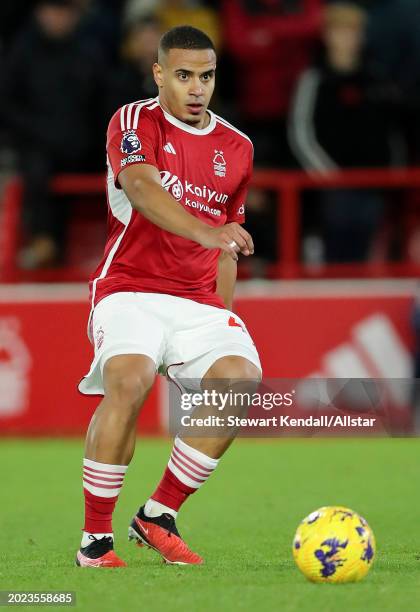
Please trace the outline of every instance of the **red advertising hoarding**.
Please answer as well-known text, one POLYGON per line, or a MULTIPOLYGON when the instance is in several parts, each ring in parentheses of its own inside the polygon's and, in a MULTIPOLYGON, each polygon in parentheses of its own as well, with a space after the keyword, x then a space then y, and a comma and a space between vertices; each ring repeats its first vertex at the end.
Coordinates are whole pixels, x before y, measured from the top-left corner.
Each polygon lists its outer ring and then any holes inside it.
MULTIPOLYGON (((410 320, 412 304, 412 290, 405 284, 400 291, 393 289, 372 290, 371 285, 364 285, 356 291, 341 288, 325 291, 313 290, 276 293, 271 288, 252 296, 240 294, 235 305, 236 312, 244 319, 260 353, 265 376, 283 378, 315 376, 322 377, 345 377, 408 378, 412 373, 411 350, 413 341, 410 320)), ((77 382, 89 369, 92 353, 86 334, 86 324, 89 308, 83 287, 47 288, 2 290, 0 297, 0 433, 6 435, 71 435, 83 433, 100 398, 83 396, 77 392, 77 382)), ((157 383, 140 416, 139 428, 143 433, 154 434, 161 432, 164 425, 165 388, 157 383)))

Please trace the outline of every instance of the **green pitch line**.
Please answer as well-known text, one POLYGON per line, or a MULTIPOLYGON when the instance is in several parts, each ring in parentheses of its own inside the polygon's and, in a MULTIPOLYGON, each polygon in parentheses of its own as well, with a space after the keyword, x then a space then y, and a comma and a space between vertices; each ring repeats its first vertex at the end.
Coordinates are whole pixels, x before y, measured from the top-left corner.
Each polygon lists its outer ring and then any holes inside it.
POLYGON ((71 590, 77 593, 77 609, 91 611, 141 610, 172 611, 198 610, 301 611, 354 611, 414 609, 420 600, 420 491, 419 480, 420 440, 335 440, 237 441, 220 464, 217 471, 203 488, 189 500, 179 515, 178 527, 190 546, 206 558, 204 567, 166 567, 152 550, 139 549, 127 541, 127 526, 133 514, 153 489, 168 459, 170 442, 139 440, 134 461, 129 469, 115 517, 116 551, 130 564, 127 569, 81 569, 73 566, 82 524, 81 466, 83 442, 71 440, 3 440, 0 444, 1 485, 0 590, 71 590), (363 583, 338 586, 309 584, 295 568, 291 553, 291 543, 298 521, 321 505, 345 505, 364 515, 376 534, 378 553, 375 565, 363 583))

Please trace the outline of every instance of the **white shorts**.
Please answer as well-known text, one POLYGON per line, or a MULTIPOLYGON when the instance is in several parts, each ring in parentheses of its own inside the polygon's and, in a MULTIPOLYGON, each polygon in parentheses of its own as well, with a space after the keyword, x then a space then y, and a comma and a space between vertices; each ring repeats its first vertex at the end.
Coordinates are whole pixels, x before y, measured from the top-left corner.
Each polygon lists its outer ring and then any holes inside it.
POLYGON ((261 372, 260 360, 255 346, 242 320, 233 312, 186 299, 164 294, 125 292, 119 292, 111 295, 100 301, 93 311, 90 328, 95 351, 94 358, 89 372, 79 384, 80 393, 91 395, 104 394, 103 381, 103 371, 106 361, 115 355, 140 354, 148 356, 154 361, 157 372, 166 373, 170 368, 170 377, 177 379, 194 379, 199 382, 214 362, 221 357, 231 355, 244 357, 255 365, 261 372))

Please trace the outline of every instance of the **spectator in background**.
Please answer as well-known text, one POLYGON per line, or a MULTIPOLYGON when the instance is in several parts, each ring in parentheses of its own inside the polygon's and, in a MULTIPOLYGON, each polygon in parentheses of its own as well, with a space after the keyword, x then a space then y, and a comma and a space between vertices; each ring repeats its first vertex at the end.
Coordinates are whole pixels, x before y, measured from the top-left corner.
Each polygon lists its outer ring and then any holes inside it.
POLYGON ((65 229, 63 207, 55 204, 49 193, 49 182, 53 174, 65 171, 85 171, 97 169, 102 159, 97 153, 102 147, 103 126, 99 124, 98 104, 102 98, 101 83, 104 77, 104 68, 100 54, 93 41, 80 37, 78 27, 82 14, 79 3, 70 0, 42 0, 36 7, 33 18, 16 41, 8 58, 1 80, 0 112, 12 134, 19 157, 24 186, 24 223, 29 244, 22 254, 22 266, 35 268, 52 263, 59 257, 65 229))
POLYGON ((82 11, 83 15, 80 27, 80 32, 82 36, 93 39, 100 48, 103 55, 106 59, 107 63, 115 64, 118 59, 118 54, 121 30, 121 23, 124 4, 119 0, 77 0, 82 11))
MULTIPOLYGON (((298 75, 307 65, 316 46, 319 28, 322 0, 224 0, 221 4, 221 12, 224 29, 224 50, 227 56, 222 63, 227 82, 232 83, 235 90, 232 102, 236 113, 232 117, 250 137, 254 145, 254 161, 256 166, 270 166, 288 168, 297 166, 286 138, 286 119, 291 95, 298 75)), ((276 205, 272 195, 263 190, 251 189, 247 203, 246 229, 253 235, 257 254, 251 261, 241 262, 252 276, 265 276, 267 267, 276 257, 276 205)), ((224 90, 222 100, 228 99, 230 93, 224 90)))
MULTIPOLYGON (((336 2, 325 9, 323 32, 325 54, 319 63, 306 71, 300 77, 290 113, 289 134, 291 146, 304 169, 311 173, 326 173, 344 168, 401 165, 403 160, 397 158, 392 144, 397 140, 395 122, 397 98, 393 87, 384 78, 365 63, 363 54, 366 22, 366 13, 354 3, 336 2)), ((327 261, 339 263, 364 260, 368 255, 373 236, 381 220, 384 206, 383 198, 378 191, 344 190, 328 190, 322 194, 322 210, 326 257, 327 261)))
MULTIPOLYGON (((420 162, 420 123, 419 119, 420 95, 420 0, 359 0, 369 12, 369 26, 367 36, 367 42, 370 54, 375 61, 385 72, 399 90, 402 102, 402 124, 408 152, 407 164, 418 166, 420 162)), ((419 263, 420 245, 420 194, 418 190, 411 190, 405 194, 405 219, 404 238, 406 242, 409 259, 415 263, 419 263)))
POLYGON ((116 110, 127 103, 156 96, 157 90, 152 71, 152 64, 158 60, 156 52, 162 32, 160 24, 155 18, 145 18, 133 22, 126 27, 123 37, 121 57, 121 63, 112 75, 109 82, 107 101, 107 119, 109 120, 116 110))
POLYGON ((394 83, 398 87, 403 102, 405 134, 409 144, 410 164, 420 164, 420 123, 418 119, 420 104, 420 36, 419 32, 420 16, 420 0, 359 0, 360 4, 369 12, 369 23, 367 33, 367 44, 371 57, 375 62, 394 83))
POLYGON ((214 2, 206 2, 198 0, 128 0, 126 4, 125 15, 125 22, 129 23, 152 15, 158 19, 162 26, 162 30, 165 31, 181 24, 187 24, 202 30, 211 38, 217 49, 220 44, 220 30, 218 17, 214 7, 214 2))
POLYGON ((255 161, 257 165, 290 166, 294 165, 287 143, 286 132, 286 117, 291 95, 298 75, 308 64, 318 37, 322 0, 225 0, 222 4, 222 19, 224 26, 224 42, 226 49, 231 55, 235 69, 233 73, 236 77, 236 96, 239 115, 236 119, 254 142, 255 150, 255 161))

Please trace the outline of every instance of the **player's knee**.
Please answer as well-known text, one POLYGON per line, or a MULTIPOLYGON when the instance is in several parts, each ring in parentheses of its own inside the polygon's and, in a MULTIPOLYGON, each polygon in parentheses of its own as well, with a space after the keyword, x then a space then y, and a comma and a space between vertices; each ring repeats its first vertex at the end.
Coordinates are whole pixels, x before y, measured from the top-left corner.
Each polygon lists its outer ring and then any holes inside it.
POLYGON ((153 384, 155 375, 153 368, 144 368, 141 370, 135 367, 127 367, 122 369, 111 360, 105 365, 104 374, 104 384, 106 396, 111 399, 120 408, 124 408, 129 414, 137 415, 139 409, 146 398, 153 384))
POLYGON ((126 406, 135 410, 139 408, 143 402, 150 388, 146 381, 141 376, 134 374, 128 374, 116 380, 113 389, 113 394, 118 403, 118 404, 126 406))

